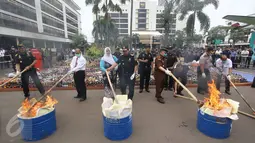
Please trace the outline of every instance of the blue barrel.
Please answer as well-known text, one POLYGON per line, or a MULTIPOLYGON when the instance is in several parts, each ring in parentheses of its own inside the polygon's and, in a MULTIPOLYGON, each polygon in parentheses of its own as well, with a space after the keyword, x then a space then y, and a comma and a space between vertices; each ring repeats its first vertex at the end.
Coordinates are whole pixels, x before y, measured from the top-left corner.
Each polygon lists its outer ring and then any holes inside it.
POLYGON ((107 118, 104 116, 103 115, 104 132, 105 137, 113 141, 118 141, 126 139, 131 136, 133 130, 132 127, 132 115, 129 116, 121 119, 115 119, 107 118))
POLYGON ((230 135, 232 127, 232 120, 228 118, 221 118, 213 116, 211 116, 207 114, 200 110, 198 110, 197 125, 198 130, 208 136, 213 138, 222 139, 228 138, 230 135))
POLYGON ((22 139, 26 141, 37 141, 47 137, 54 133, 56 130, 56 123, 55 108, 54 110, 44 115, 37 118, 25 119, 19 118, 21 129, 22 129, 21 132, 22 139))

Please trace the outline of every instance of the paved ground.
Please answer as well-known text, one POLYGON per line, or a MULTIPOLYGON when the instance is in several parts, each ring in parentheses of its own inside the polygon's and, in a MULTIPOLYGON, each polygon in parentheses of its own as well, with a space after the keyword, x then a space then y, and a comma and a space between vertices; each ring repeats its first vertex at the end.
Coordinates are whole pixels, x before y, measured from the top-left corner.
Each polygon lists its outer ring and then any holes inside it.
MULTIPOLYGON (((144 93, 140 95, 136 89, 133 110, 133 128, 134 132, 130 138, 121 142, 126 143, 206 143, 251 143, 255 141, 254 137, 255 135, 254 128, 255 120, 239 115, 240 119, 233 123, 233 128, 230 139, 221 140, 213 139, 204 135, 197 130, 196 125, 196 116, 197 106, 190 101, 182 99, 176 99, 172 97, 172 92, 168 91, 163 94, 166 100, 166 104, 163 105, 156 102, 154 96, 154 90, 149 94, 144 93)), ((87 102, 80 103, 72 97, 76 94, 75 91, 58 91, 51 93, 59 100, 59 104, 56 106, 57 126, 57 131, 51 136, 36 143, 109 143, 113 142, 105 138, 103 134, 103 129, 101 109, 101 104, 103 92, 102 90, 93 91, 91 90, 87 92, 89 96, 87 102)), ((21 92, 13 92, 5 93, 1 92, 0 95, 1 126, 0 143, 23 143, 20 136, 14 137, 9 137, 6 132, 5 128, 10 118, 15 115, 23 98, 21 92)), ((255 99, 254 90, 249 87, 239 87, 241 92, 245 95, 255 108, 255 99)), ((250 111, 237 95, 234 90, 232 91, 233 95, 230 97, 241 102, 241 110, 248 112, 250 111)), ((195 88, 190 90, 195 94, 195 88)), ((200 95, 196 95, 201 99, 204 98, 200 95)))

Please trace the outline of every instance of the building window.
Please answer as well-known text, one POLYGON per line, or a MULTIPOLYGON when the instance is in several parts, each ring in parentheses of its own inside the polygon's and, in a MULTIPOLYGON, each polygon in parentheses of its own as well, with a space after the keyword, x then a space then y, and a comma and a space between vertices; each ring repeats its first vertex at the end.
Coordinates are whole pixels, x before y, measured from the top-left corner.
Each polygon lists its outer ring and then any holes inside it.
POLYGON ((42 19, 44 24, 46 24, 59 28, 64 30, 64 26, 63 22, 60 21, 55 19, 56 18, 53 18, 45 14, 42 14, 42 19))
POLYGON ((58 11, 54 8, 42 1, 41 2, 41 7, 42 11, 47 13, 61 20, 63 20, 63 13, 62 13, 58 11))
POLYGON ((128 17, 128 14, 126 13, 122 13, 124 14, 120 14, 120 17, 128 17))
POLYGON ((163 15, 161 14, 157 14, 156 17, 158 18, 162 18, 163 15))
POLYGON ((163 25, 161 24, 156 24, 156 28, 163 28, 163 25))
POLYGON ((28 18, 36 21, 37 20, 36 15, 36 13, 35 9, 29 7, 23 4, 16 1, 2 0, 0 0, 0 9, 5 10, 3 11, 7 11, 11 13, 12 13, 28 18))
POLYGON ((77 33, 78 33, 78 30, 70 27, 68 26, 67 28, 68 32, 77 33))
POLYGON ((35 7, 35 1, 33 0, 20 0, 30 5, 35 7))
POLYGON ((72 34, 68 34, 68 39, 73 39, 74 36, 72 34))
POLYGON ((57 0, 46 0, 47 2, 51 4, 57 8, 62 11, 62 3, 61 3, 57 0))
POLYGON ((67 22, 68 23, 78 28, 78 22, 76 22, 72 20, 68 17, 66 18, 67 22))
POLYGON ((145 8, 146 7, 146 3, 144 2, 140 2, 140 8, 145 8))
POLYGON ((120 28, 128 28, 128 24, 120 24, 120 28))
POLYGON ((128 33, 128 29, 119 29, 119 33, 128 33))
POLYGON ((140 13, 139 12, 138 17, 146 17, 146 13, 140 13))
POLYGON ((76 20, 78 20, 78 18, 76 14, 66 7, 66 14, 71 17, 75 19, 76 20))
POLYGON ((138 9, 138 12, 141 13, 146 13, 147 11, 147 9, 138 9))
POLYGON ((156 19, 156 23, 158 24, 159 23, 163 23, 163 19, 156 19))
POLYGON ((52 36, 59 37, 63 37, 64 39, 65 35, 64 31, 58 30, 44 25, 43 27, 44 31, 44 33, 52 36))
POLYGON ((146 24, 138 24, 138 29, 146 29, 146 24))
POLYGON ((123 23, 128 23, 128 19, 120 19, 120 21, 118 22, 123 23))
POLYGON ((0 13, 0 26, 20 30, 31 32, 38 32, 38 28, 36 23, 22 19, 12 16, 2 13, 0 13))
POLYGON ((138 23, 146 23, 147 20, 145 19, 138 19, 138 23))

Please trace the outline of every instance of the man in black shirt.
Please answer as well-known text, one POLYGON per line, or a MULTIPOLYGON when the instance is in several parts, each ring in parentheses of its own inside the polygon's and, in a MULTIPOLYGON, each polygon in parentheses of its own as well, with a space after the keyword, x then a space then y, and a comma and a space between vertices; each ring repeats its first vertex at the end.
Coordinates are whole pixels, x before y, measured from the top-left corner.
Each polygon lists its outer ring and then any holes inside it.
POLYGON ((36 60, 33 56, 31 52, 27 52, 23 45, 19 45, 19 50, 17 54, 15 55, 15 59, 17 74, 21 73, 19 72, 25 70, 26 70, 25 72, 21 74, 21 80, 24 94, 25 98, 29 98, 30 94, 29 93, 29 86, 28 88, 29 82, 29 78, 30 76, 41 94, 44 94, 45 92, 44 88, 41 83, 36 72, 36 70, 34 67, 36 60))
POLYGON ((11 57, 12 61, 12 67, 15 73, 16 71, 16 67, 14 66, 16 66, 15 57, 15 56, 17 52, 15 48, 13 47, 15 46, 12 46, 10 52, 11 57))
POLYGON ((246 59, 246 68, 249 68, 251 60, 251 58, 253 54, 253 52, 251 48, 247 51, 249 51, 249 54, 247 58, 246 59))
POLYGON ((137 71, 137 66, 138 64, 134 57, 129 54, 129 50, 127 47, 123 47, 123 55, 121 55, 116 64, 114 64, 109 68, 107 70, 108 72, 112 70, 118 65, 119 72, 120 86, 121 92, 123 95, 126 94, 126 88, 128 84, 129 90, 128 98, 132 100, 134 95, 135 78, 137 71))
POLYGON ((142 93, 144 88, 144 80, 145 82, 145 88, 146 92, 150 92, 149 89, 149 84, 151 72, 153 59, 153 56, 150 51, 150 47, 147 47, 145 52, 143 52, 139 55, 138 59, 139 63, 139 67, 140 81, 140 91, 138 92, 142 93))
POLYGON ((113 55, 114 55, 118 60, 121 55, 120 50, 119 52, 119 48, 117 48, 113 55))
MULTIPOLYGON (((169 51, 167 55, 166 67, 171 71, 173 70, 173 67, 174 65, 177 61, 176 51, 169 51)), ((174 83, 174 81, 172 77, 167 75, 166 74, 165 83, 165 90, 170 89, 168 90, 172 91, 174 83)))

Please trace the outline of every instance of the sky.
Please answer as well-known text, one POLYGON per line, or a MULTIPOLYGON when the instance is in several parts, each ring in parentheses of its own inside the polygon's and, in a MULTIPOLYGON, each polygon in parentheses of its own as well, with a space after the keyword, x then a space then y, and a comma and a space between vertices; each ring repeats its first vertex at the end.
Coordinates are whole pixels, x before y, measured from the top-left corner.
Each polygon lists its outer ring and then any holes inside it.
MULTIPOLYGON (((227 15, 246 15, 255 14, 255 0, 220 0, 219 8, 216 11, 213 6, 209 6, 204 9, 203 11, 210 17, 211 23, 211 27, 213 27, 219 25, 226 25, 226 20, 225 20, 221 18, 227 15)), ((86 6, 85 4, 85 0, 74 0, 81 8, 80 14, 81 12, 82 29, 82 33, 87 36, 88 42, 92 42, 93 40, 92 32, 93 26, 93 21, 92 6, 86 6)), ((196 23, 196 31, 199 31, 199 25, 200 24, 196 23)))

